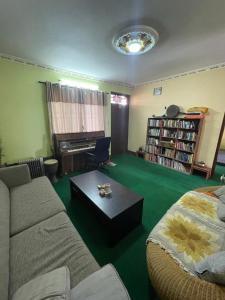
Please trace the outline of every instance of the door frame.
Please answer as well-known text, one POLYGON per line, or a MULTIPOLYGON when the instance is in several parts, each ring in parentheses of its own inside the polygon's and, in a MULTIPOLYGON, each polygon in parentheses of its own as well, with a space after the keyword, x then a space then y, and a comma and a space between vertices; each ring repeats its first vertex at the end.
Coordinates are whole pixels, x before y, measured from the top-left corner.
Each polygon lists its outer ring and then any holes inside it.
POLYGON ((212 175, 214 174, 217 161, 218 154, 220 147, 223 135, 225 128, 225 112, 223 118, 223 119, 221 127, 219 136, 217 144, 217 146, 213 162, 212 169, 212 175))
MULTIPOLYGON (((112 94, 120 96, 125 96, 127 98, 127 102, 128 116, 127 123, 128 121, 127 128, 127 135, 126 148, 126 152, 128 152, 128 145, 129 129, 129 115, 130 99, 131 95, 123 93, 122 93, 111 91, 110 94, 111 97, 112 94)), ((113 105, 120 105, 118 104, 112 104, 111 102, 111 98, 110 98, 110 102, 111 108, 112 106, 113 105)), ((111 116, 111 131, 112 129, 112 114, 111 116)), ((111 109, 111 115, 112 113, 112 108, 111 109)), ((112 138, 112 133, 111 136, 112 138)))

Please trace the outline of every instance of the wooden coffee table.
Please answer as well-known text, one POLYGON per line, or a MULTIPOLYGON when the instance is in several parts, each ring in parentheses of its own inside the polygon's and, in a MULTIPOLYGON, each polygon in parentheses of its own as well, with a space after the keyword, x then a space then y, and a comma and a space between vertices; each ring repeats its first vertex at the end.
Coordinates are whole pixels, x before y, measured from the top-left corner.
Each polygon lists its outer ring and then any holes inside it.
POLYGON ((105 226, 106 225, 109 236, 110 247, 114 245, 130 231, 142 222, 143 197, 133 192, 124 186, 100 172, 98 171, 92 171, 87 173, 70 178, 71 198, 75 196, 88 203, 92 209, 94 213, 96 213, 105 226), (105 183, 110 183, 112 191, 111 197, 100 197, 97 185, 105 183))

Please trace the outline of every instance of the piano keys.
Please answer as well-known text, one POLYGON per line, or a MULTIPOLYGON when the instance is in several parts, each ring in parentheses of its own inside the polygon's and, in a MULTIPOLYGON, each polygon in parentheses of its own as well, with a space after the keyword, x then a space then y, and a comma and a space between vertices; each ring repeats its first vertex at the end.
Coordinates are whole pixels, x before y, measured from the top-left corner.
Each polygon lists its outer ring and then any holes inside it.
POLYGON ((104 131, 99 131, 97 132, 87 132, 79 133, 57 134, 54 135, 54 147, 57 159, 58 159, 59 163, 60 174, 63 175, 68 174, 75 171, 80 170, 85 168, 85 152, 94 151, 96 142, 97 139, 105 136, 104 131))

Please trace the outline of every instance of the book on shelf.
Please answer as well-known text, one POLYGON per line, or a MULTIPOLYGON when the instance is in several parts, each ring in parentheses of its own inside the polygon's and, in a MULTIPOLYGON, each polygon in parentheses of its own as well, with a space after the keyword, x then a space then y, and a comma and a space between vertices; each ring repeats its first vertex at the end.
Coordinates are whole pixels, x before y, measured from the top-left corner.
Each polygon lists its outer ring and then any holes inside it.
POLYGON ((176 159, 184 162, 189 163, 191 164, 193 159, 193 154, 189 154, 184 152, 179 152, 179 150, 176 154, 176 159))
POLYGON ((177 134, 176 138, 179 139, 181 139, 191 141, 195 141, 196 139, 196 133, 194 132, 188 132, 180 130, 176 132, 178 133, 177 134))
POLYGON ((159 139, 157 138, 148 137, 147 139, 147 143, 149 146, 149 144, 153 145, 157 145, 155 146, 159 145, 159 139))
POLYGON ((148 130, 148 134, 152 136, 160 136, 160 129, 153 128, 148 130))
POLYGON ((148 126, 153 127, 160 127, 161 123, 161 120, 157 119, 149 119, 148 124, 148 126))
POLYGON ((174 150, 166 148, 162 148, 161 150, 161 154, 167 157, 172 158, 174 157, 174 150))
POLYGON ((175 119, 165 119, 167 120, 163 120, 162 127, 180 128, 187 129, 195 130, 197 126, 196 127, 197 123, 195 121, 191 121, 175 119))
POLYGON ((178 131, 174 130, 163 129, 162 132, 162 137, 172 138, 176 138, 176 132, 178 131))
POLYGON ((158 154, 158 147, 157 147, 153 145, 150 144, 145 146, 145 151, 149 153, 158 154))
POLYGON ((166 167, 171 167, 172 169, 173 165, 173 160, 166 158, 162 156, 158 156, 158 163, 161 165, 168 166, 166 167))
POLYGON ((145 155, 145 160, 148 160, 153 162, 157 162, 157 155, 150 153, 146 152, 145 155))
POLYGON ((190 152, 194 152, 195 146, 195 144, 193 143, 181 142, 177 141, 175 145, 175 148, 178 150, 186 151, 190 152))
POLYGON ((185 173, 189 171, 182 163, 174 161, 174 163, 173 168, 178 171, 182 172, 186 172, 185 173))

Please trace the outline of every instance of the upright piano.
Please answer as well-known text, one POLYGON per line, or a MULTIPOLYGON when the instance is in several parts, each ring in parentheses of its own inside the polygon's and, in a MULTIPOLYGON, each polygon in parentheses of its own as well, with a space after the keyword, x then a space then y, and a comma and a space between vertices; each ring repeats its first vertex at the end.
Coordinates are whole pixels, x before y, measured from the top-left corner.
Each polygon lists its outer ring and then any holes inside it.
POLYGON ((83 132, 79 133, 57 134, 54 135, 54 148, 56 156, 59 162, 59 171, 61 175, 64 175, 85 168, 85 153, 95 149, 96 140, 105 136, 104 131, 97 131, 95 132, 83 132))

